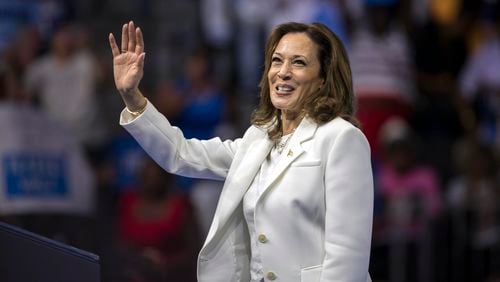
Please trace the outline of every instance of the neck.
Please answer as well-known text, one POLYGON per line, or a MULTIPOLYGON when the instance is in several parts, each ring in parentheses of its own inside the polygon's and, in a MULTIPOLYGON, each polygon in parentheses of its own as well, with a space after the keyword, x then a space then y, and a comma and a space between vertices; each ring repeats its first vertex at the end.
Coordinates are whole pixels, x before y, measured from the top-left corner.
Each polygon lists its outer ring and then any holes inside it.
POLYGON ((282 123, 283 135, 286 135, 293 132, 298 126, 304 116, 303 113, 297 112, 285 112, 285 110, 282 114, 282 123))

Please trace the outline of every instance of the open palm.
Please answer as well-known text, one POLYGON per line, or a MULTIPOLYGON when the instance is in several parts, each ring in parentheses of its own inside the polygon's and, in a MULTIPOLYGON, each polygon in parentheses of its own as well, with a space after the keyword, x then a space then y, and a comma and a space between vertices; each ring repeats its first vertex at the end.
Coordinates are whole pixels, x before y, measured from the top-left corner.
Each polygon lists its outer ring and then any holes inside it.
POLYGON ((139 27, 135 27, 132 21, 122 26, 121 51, 118 47, 113 34, 109 34, 109 40, 113 56, 113 62, 114 78, 117 89, 123 94, 129 93, 137 89, 140 81, 143 75, 144 59, 145 55, 144 50, 144 44, 142 32, 139 27))

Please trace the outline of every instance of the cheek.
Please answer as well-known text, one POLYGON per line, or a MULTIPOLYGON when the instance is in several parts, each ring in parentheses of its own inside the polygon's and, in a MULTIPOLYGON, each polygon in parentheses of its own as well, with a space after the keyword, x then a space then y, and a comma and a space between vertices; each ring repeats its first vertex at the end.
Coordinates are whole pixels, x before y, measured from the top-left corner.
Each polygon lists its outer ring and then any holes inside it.
POLYGON ((270 85, 274 80, 276 76, 277 72, 278 71, 276 71, 271 68, 268 72, 267 74, 267 78, 270 85))
POLYGON ((273 76, 269 75, 268 76, 268 86, 270 93, 273 93, 273 90, 275 90, 273 86, 273 85, 276 81, 276 80, 273 76))
POLYGON ((320 84, 317 79, 312 79, 308 82, 303 84, 303 88, 302 91, 304 95, 309 95, 318 90, 319 90, 320 84))

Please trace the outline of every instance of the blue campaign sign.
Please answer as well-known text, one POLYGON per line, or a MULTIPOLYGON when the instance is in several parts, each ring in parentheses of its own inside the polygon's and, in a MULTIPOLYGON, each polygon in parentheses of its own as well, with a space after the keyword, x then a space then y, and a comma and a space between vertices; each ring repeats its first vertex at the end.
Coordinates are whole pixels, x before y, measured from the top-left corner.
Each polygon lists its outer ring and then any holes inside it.
POLYGON ((67 174, 66 161, 64 155, 36 153, 12 153, 4 156, 3 160, 3 164, 7 196, 9 198, 59 198, 68 195, 67 174))

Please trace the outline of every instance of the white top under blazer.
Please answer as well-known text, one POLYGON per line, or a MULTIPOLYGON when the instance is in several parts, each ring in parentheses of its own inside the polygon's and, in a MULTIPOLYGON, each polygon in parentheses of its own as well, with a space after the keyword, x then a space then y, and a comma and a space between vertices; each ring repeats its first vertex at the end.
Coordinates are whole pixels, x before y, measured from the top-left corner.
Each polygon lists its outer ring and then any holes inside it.
MULTIPOLYGON (((306 116, 299 125, 283 156, 266 179, 256 203, 254 214, 254 224, 265 281, 298 282, 360 282, 371 281, 368 271, 371 241, 374 190, 369 146, 361 130, 339 117, 321 126, 306 116)), ((170 125, 169 121, 148 102, 145 112, 134 119, 124 110, 121 115, 120 124, 132 135, 156 162, 169 172, 190 177, 225 180, 211 227, 198 258, 198 282, 250 282, 250 238, 243 212, 243 197, 275 143, 268 138, 265 128, 250 126, 241 139, 223 141, 218 138, 207 140, 185 139, 180 129, 170 125)))
MULTIPOLYGON (((250 261, 250 282, 260 282, 264 277, 262 261, 260 257, 259 247, 268 240, 264 234, 258 234, 255 224, 255 212, 259 198, 265 186, 268 175, 270 175, 282 156, 278 151, 274 145, 272 150, 262 163, 259 171, 256 175, 252 183, 243 197, 243 211, 245 220, 249 231, 251 256, 250 261)), ((288 149, 287 145, 284 149, 288 149)))

